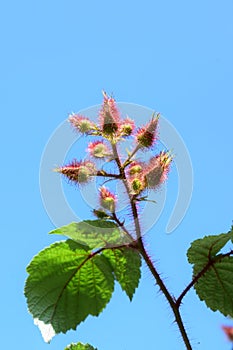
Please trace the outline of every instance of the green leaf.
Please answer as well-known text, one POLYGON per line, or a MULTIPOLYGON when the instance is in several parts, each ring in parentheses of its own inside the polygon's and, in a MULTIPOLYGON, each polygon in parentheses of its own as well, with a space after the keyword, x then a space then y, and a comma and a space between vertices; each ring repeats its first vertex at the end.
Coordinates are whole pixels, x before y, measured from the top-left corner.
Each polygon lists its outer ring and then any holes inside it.
POLYGON ((102 220, 87 220, 77 223, 72 223, 68 225, 61 227, 50 232, 50 234, 57 234, 61 235, 66 236, 79 243, 87 245, 88 247, 92 249, 100 247, 113 246, 117 246, 129 242, 129 240, 124 233, 120 230, 116 224, 110 221, 102 220))
POLYGON ((74 344, 74 343, 71 344, 66 347, 65 350, 97 350, 97 348, 95 348, 89 344, 84 344, 79 342, 79 343, 74 344))
POLYGON ((188 251, 187 255, 188 257, 188 261, 192 264, 197 264, 199 263, 198 259, 200 259, 200 264, 202 265, 209 261, 209 257, 213 257, 225 246, 228 241, 233 239, 233 231, 229 231, 231 232, 215 235, 205 236, 204 238, 198 239, 193 242, 192 242, 191 246, 188 251))
POLYGON ((87 247, 70 240, 54 243, 40 252, 32 260, 27 269, 29 275, 26 281, 25 290, 25 295, 27 299, 28 308, 42 332, 45 341, 50 341, 51 337, 56 333, 65 332, 70 329, 76 329, 77 325, 84 321, 88 315, 98 316, 109 301, 112 295, 114 288, 114 278, 111 267, 107 259, 102 255, 88 251, 87 247), (48 335, 47 332, 52 335, 48 335))
POLYGON ((225 316, 229 315, 233 318, 233 290, 232 286, 233 276, 233 251, 229 248, 228 253, 220 253, 221 249, 231 240, 233 239, 233 231, 228 232, 228 233, 215 236, 207 236, 201 239, 199 239, 193 242, 187 253, 188 259, 191 264, 193 264, 193 275, 196 276, 200 274, 198 280, 195 284, 194 287, 201 301, 205 301, 206 305, 214 311, 219 311, 225 316))
POLYGON ((141 275, 140 266, 141 268, 141 257, 139 253, 135 250, 131 248, 126 247, 122 248, 109 250, 104 250, 103 255, 109 260, 114 272, 115 277, 121 286, 122 290, 124 290, 128 296, 130 300, 132 300, 135 290, 138 286, 141 275))

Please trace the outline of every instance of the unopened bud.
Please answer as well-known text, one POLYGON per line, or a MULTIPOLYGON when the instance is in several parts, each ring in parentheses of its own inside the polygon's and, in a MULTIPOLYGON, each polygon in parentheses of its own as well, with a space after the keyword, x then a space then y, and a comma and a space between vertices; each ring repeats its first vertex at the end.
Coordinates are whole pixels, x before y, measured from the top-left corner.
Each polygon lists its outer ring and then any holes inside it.
POLYGON ((135 128, 135 124, 134 121, 127 117, 126 119, 121 122, 119 129, 119 135, 122 136, 130 136, 135 128))
POLYGON ((93 163, 89 161, 78 162, 77 160, 73 160, 71 163, 65 166, 56 169, 54 170, 66 176, 70 181, 81 184, 88 183, 86 182, 90 181, 92 176, 95 175, 96 171, 94 163, 93 163))
POLYGON ((142 192, 145 188, 145 180, 144 182, 143 178, 134 178, 129 181, 131 189, 131 193, 134 194, 138 194, 142 192))
POLYGON ((169 152, 165 152, 163 150, 160 154, 154 157, 150 160, 148 165, 145 169, 143 173, 145 177, 146 183, 146 187, 150 189, 154 189, 160 185, 167 179, 167 175, 169 171, 172 158, 169 152))
POLYGON ((144 148, 148 148, 152 146, 156 140, 157 136, 157 132, 159 115, 158 113, 157 116, 152 118, 150 122, 146 125, 138 130, 137 134, 136 135, 136 139, 139 146, 139 147, 144 148))
POLYGON ((89 150, 90 155, 96 158, 103 158, 110 154, 107 146, 101 141, 96 141, 94 142, 89 143, 88 148, 88 152, 89 150))
POLYGON ((104 135, 112 135, 116 133, 118 129, 120 121, 120 114, 119 112, 114 98, 110 97, 104 92, 103 93, 104 99, 102 107, 100 111, 100 119, 101 129, 104 135))
POLYGON ((142 163, 138 162, 134 161, 136 162, 132 162, 129 167, 128 170, 129 176, 130 176, 136 175, 142 173, 143 167, 142 163))
POLYGON ((114 211, 115 213, 116 201, 116 196, 103 186, 99 189, 100 193, 100 205, 105 209, 113 213, 114 211))
POLYGON ((86 134, 88 134, 95 130, 96 130, 96 125, 90 120, 86 117, 80 116, 81 115, 71 114, 68 119, 72 126, 81 133, 86 134))

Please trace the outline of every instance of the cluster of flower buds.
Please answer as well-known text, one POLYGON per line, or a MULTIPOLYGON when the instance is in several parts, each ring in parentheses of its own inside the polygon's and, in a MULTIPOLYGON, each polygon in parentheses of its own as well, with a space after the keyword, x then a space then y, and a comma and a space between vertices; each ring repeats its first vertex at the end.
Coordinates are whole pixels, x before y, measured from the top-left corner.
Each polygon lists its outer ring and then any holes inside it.
POLYGON ((140 193, 146 189, 156 189, 167 179, 167 175, 169 171, 171 162, 172 161, 172 157, 169 152, 162 151, 162 152, 154 157, 153 156, 147 164, 143 163, 137 162, 136 161, 131 163, 128 169, 128 179, 131 191, 131 193, 136 195, 140 193))
MULTIPOLYGON (((95 123, 87 117, 77 114, 70 114, 69 121, 76 131, 87 136, 94 136, 101 139, 94 140, 93 142, 89 142, 87 149, 88 155, 88 160, 82 161, 73 160, 71 163, 55 170, 64 175, 71 181, 77 184, 83 184, 87 183, 96 176, 103 176, 107 177, 108 173, 102 169, 98 169, 95 161, 99 159, 110 161, 116 158, 116 153, 114 153, 114 148, 117 143, 131 136, 134 147, 132 152, 128 154, 128 158, 122 163, 118 158, 118 169, 120 162, 122 167, 119 177, 124 173, 131 195, 138 196, 146 189, 156 189, 166 180, 172 159, 170 153, 164 151, 153 157, 146 163, 135 160, 136 153, 140 150, 145 151, 153 147, 158 138, 158 130, 159 114, 154 114, 149 122, 140 128, 136 129, 134 121, 128 117, 122 119, 114 98, 103 92, 103 103, 100 110, 98 121, 95 123)), ((115 212, 116 206, 116 196, 104 187, 100 187, 99 192, 99 199, 101 210, 95 210, 95 213, 98 217, 108 215, 115 212)))
POLYGON ((99 113, 99 123, 95 124, 88 118, 84 116, 77 114, 71 114, 68 119, 71 124, 75 130, 83 134, 90 135, 98 135, 110 140, 114 139, 115 141, 120 138, 131 136, 135 128, 134 121, 128 117, 122 119, 115 100, 113 97, 109 97, 104 91, 103 93, 103 103, 99 113))
POLYGON ((132 194, 136 195, 142 192, 145 188, 145 178, 143 174, 143 167, 145 166, 144 163, 134 161, 129 165, 128 170, 128 181, 131 193, 132 194))

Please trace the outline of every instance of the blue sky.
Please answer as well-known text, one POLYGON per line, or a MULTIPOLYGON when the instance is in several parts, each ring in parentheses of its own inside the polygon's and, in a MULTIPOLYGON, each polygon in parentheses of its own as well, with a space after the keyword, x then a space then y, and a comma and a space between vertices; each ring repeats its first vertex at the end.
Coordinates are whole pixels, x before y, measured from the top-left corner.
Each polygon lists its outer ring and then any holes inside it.
MULTIPOLYGON (((40 160, 45 146, 51 134, 67 117, 68 113, 101 103, 101 89, 112 92, 118 101, 136 103, 161 112, 174 126, 183 138, 191 157, 194 175, 193 197, 188 212, 179 227, 169 236, 165 230, 176 196, 177 176, 175 170, 171 174, 168 186, 167 202, 158 223, 146 238, 146 243, 152 257, 170 288, 177 294, 187 285, 191 278, 191 269, 186 260, 186 251, 191 241, 204 235, 229 231, 232 218, 233 171, 232 158, 233 144, 232 140, 233 114, 232 92, 233 70, 233 4, 231 0, 163 1, 146 0, 141 2, 119 0, 115 3, 107 1, 18 1, 10 0, 0 4, 0 27, 1 45, 0 68, 0 110, 2 130, 1 141, 2 250, 1 257, 2 286, 1 291, 2 331, 1 348, 21 348, 25 350, 62 349, 72 341, 90 342, 100 350, 122 350, 148 348, 183 349, 183 345, 167 304, 156 288, 148 271, 143 267, 143 276, 133 302, 129 303, 118 287, 111 302, 99 318, 90 318, 75 331, 56 337, 50 345, 45 344, 27 311, 23 291, 26 275, 25 268, 33 255, 56 239, 46 234, 55 227, 47 215, 40 196, 39 179, 40 160)), ((191 291, 184 301, 182 312, 194 349, 229 349, 230 345, 225 340, 219 326, 223 323, 231 323, 222 316, 209 310, 191 291)), ((77 202, 77 212, 81 203, 77 202)))

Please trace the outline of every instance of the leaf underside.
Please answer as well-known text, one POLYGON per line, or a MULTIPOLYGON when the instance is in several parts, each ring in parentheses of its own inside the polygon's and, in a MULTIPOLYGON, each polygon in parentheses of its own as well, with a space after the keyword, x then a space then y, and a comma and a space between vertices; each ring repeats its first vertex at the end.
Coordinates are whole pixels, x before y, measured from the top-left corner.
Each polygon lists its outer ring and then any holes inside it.
POLYGON ((200 299, 205 302, 208 307, 214 311, 219 311, 224 315, 233 317, 233 257, 232 244, 231 245, 226 253, 220 253, 221 249, 225 247, 228 242, 232 243, 233 235, 232 229, 230 232, 214 236, 207 236, 201 239, 199 239, 193 242, 187 253, 188 259, 191 264, 193 264, 193 276, 196 276, 200 273, 200 277, 194 286, 196 292, 200 299), (203 275, 200 272, 206 268, 207 268, 203 275))

